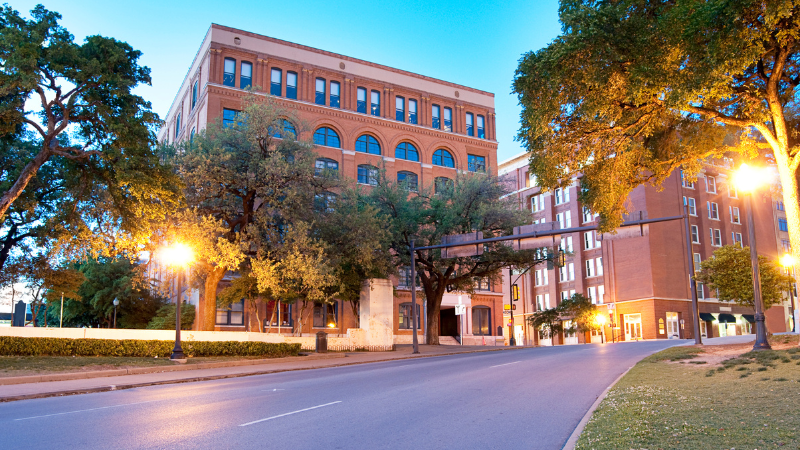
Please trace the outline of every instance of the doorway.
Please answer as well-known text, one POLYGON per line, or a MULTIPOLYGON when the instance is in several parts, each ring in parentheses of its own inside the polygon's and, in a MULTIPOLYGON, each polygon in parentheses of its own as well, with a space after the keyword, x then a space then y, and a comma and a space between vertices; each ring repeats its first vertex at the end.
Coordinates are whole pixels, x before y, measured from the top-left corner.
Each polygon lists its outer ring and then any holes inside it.
POLYGON ((624 314, 625 336, 625 340, 629 341, 642 339, 642 334, 641 313, 635 314, 624 314))
POLYGON ((680 337, 679 318, 679 314, 676 312, 666 312, 666 317, 667 339, 679 339, 680 337))
POLYGON ((458 325, 458 316, 455 315, 455 308, 451 308, 447 309, 440 309, 440 325, 439 336, 451 336, 455 337, 459 336, 458 325))

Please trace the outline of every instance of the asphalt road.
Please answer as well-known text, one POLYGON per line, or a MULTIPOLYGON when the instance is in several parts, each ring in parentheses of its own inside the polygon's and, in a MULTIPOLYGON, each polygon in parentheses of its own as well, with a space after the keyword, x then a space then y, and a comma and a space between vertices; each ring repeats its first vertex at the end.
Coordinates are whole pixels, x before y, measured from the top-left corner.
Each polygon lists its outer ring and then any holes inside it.
POLYGON ((560 449, 597 397, 613 380, 643 357, 661 349, 687 341, 648 341, 605 345, 576 345, 424 358, 171 385, 153 386, 120 391, 22 401, 0 404, 0 448, 15 449, 132 448, 143 449, 205 448, 378 449, 522 449, 560 449))

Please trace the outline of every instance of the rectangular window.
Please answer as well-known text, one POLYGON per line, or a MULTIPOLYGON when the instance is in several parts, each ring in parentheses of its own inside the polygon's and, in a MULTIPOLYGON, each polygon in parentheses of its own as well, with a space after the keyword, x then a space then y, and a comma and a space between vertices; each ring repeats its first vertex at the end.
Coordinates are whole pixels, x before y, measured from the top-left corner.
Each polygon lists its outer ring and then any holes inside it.
POLYGON ((445 106, 444 111, 444 131, 450 132, 454 131, 452 129, 452 109, 445 106))
POLYGON ((702 263, 701 255, 698 253, 693 253, 694 269, 695 273, 700 271, 701 261, 702 263))
POLYGON ((711 231, 711 240, 712 246, 722 247, 721 234, 721 230, 719 229, 710 229, 711 231))
POLYGON ((584 206, 582 209, 583 224, 584 223, 591 222, 593 219, 593 215, 590 209, 584 206))
POLYGON ((417 101, 412 99, 409 99, 408 104, 409 113, 408 122, 411 124, 417 124, 417 101))
POLYGON ((244 300, 240 300, 242 301, 231 304, 228 308, 218 308, 216 311, 216 325, 240 326, 244 325, 244 300))
POLYGON ((692 243, 698 244, 700 243, 699 238, 699 230, 697 225, 691 225, 691 235, 692 243))
POLYGON ((539 194, 541 195, 536 195, 531 197, 531 208, 532 212, 536 212, 543 211, 545 206, 544 197, 544 195, 539 194))
POLYGON ((470 136, 474 136, 474 115, 471 113, 466 113, 466 127, 467 135, 470 136))
POLYGON ((779 230, 782 231, 788 232, 788 224, 787 219, 783 218, 779 218, 778 220, 779 230))
POLYGON ((282 94, 282 70, 277 68, 271 68, 270 89, 270 93, 271 95, 280 97, 282 94))
POLYGON ((486 307, 472 307, 472 331, 473 335, 482 336, 487 336, 491 334, 490 308, 486 307))
POLYGON ((597 276, 601 276, 604 274, 603 265, 603 257, 599 257, 595 259, 595 263, 596 271, 597 276))
POLYGON ((600 304, 604 303, 604 285, 599 285, 597 286, 598 304, 600 304))
POLYGON ((240 111, 225 108, 223 111, 223 118, 222 123, 223 127, 230 127, 234 125, 234 123, 238 123, 237 116, 240 111))
POLYGON ((326 105, 326 80, 321 78, 316 78, 315 89, 315 103, 319 105, 326 105))
POLYGON ((485 173, 486 169, 486 162, 485 157, 481 156, 472 155, 468 155, 468 171, 473 172, 485 173))
POLYGON ((193 110, 195 106, 197 101, 198 93, 198 81, 195 81, 195 82, 193 86, 192 91, 191 107, 193 110))
POLYGON ((789 240, 787 240, 783 239, 782 241, 781 239, 781 246, 784 253, 791 253, 791 245, 789 240))
POLYGON ((733 245, 737 245, 741 247, 742 247, 742 233, 732 232, 732 241, 733 245))
POLYGON ((561 229, 566 229, 571 228, 571 215, 570 211, 565 211, 562 213, 558 213, 556 216, 556 221, 558 222, 561 229))
POLYGON ((592 304, 596 304, 597 302, 597 298, 596 287, 592 286, 587 288, 587 296, 590 300, 592 304))
POLYGON ((595 248, 600 248, 602 244, 601 237, 602 239, 602 235, 596 231, 593 232, 594 236, 595 244, 595 248))
POLYGON ((776 209, 780 211, 784 211, 785 210, 783 201, 776 201, 776 209))
POLYGON ((709 219, 718 220, 719 220, 719 213, 718 204, 714 202, 707 202, 708 215, 709 219))
POLYGON ((405 99, 402 97, 398 96, 395 98, 396 102, 396 120, 399 121, 405 121, 405 99))
POLYGON ((739 208, 737 207, 729 206, 729 211, 731 218, 731 222, 735 224, 740 224, 740 217, 739 208))
POLYGON ((440 127, 440 106, 436 104, 432 105, 432 128, 439 129, 440 127))
POLYGON ((573 253, 573 245, 572 236, 566 236, 562 235, 561 240, 559 244, 559 247, 562 251, 571 253, 572 251, 573 253))
POLYGON ((696 282, 696 284, 697 298, 700 300, 705 299, 704 292, 704 284, 701 282, 696 282))
POLYGON ((688 213, 692 216, 696 216, 697 214, 696 206, 696 202, 694 198, 688 197, 683 197, 684 201, 684 205, 687 205, 688 213))
POLYGON ((297 99, 297 74, 294 72, 287 72, 286 87, 286 98, 291 99, 297 99))
POLYGON ((225 58, 224 63, 224 68, 223 85, 233 87, 235 87, 236 60, 229 58, 225 58))
POLYGON ((477 119, 477 137, 482 139, 485 138, 485 134, 484 129, 485 129, 484 122, 484 116, 478 114, 477 119))
POLYGON ((688 182, 685 175, 683 170, 681 170, 680 173, 682 186, 689 189, 694 189, 694 182, 688 182))
POLYGON ((181 127, 181 115, 179 112, 176 117, 176 124, 175 133, 175 137, 176 139, 179 135, 181 127))
POLYGON ((555 202, 556 205, 567 203, 570 201, 569 187, 565 188, 556 188, 554 192, 555 202))
POLYGON ((338 318, 338 304, 329 304, 315 303, 313 311, 313 328, 337 328, 338 318))
POLYGON ((360 87, 357 90, 357 112, 365 114, 367 113, 367 89, 360 87))
POLYGON ((252 82, 252 64, 248 62, 241 62, 240 87, 241 89, 245 89, 251 86, 252 82))
POLYGON ((728 186, 728 196, 731 198, 738 198, 738 194, 737 189, 731 184, 733 183, 729 183, 728 186))
MULTIPOLYGON (((411 273, 410 266, 404 266, 400 268, 399 267, 398 272, 399 282, 398 287, 407 289, 411 287, 411 273)), ((416 284, 419 288, 420 282, 418 277, 416 284)))
POLYGON ((536 295, 536 311, 543 311, 544 309, 543 299, 543 295, 536 295))
POLYGON ((340 82, 330 81, 330 106, 336 108, 340 108, 340 82))
POLYGON ((482 277, 484 278, 478 278, 476 281, 476 290, 481 291, 492 291, 492 280, 486 277, 482 277))
MULTIPOLYGON (((266 313, 264 322, 266 327, 267 326, 277 327, 280 320, 280 327, 289 327, 293 326, 292 317, 292 304, 279 303, 279 307, 276 307, 276 301, 270 301, 266 306, 266 313)), ((291 331, 290 329, 285 331, 291 331)))
POLYGON ((716 181, 715 177, 711 176, 706 176, 706 178, 707 192, 711 193, 715 193, 717 192, 716 187, 716 181))
POLYGON ((380 107, 380 92, 373 90, 371 93, 371 115, 376 116, 381 116, 380 107))
POLYGON ((593 259, 589 259, 585 261, 586 275, 586 277, 593 277, 595 276, 595 272, 594 261, 593 259))
MULTIPOLYGON (((413 319, 412 311, 410 302, 399 305, 398 329, 412 329, 413 319)), ((421 323, 420 306, 419 304, 416 305, 417 319, 417 324, 416 328, 417 330, 421 329, 420 324, 421 323)))
POLYGON ((592 231, 586 231, 588 232, 584 232, 584 249, 590 249, 594 248, 595 239, 594 239, 592 231))

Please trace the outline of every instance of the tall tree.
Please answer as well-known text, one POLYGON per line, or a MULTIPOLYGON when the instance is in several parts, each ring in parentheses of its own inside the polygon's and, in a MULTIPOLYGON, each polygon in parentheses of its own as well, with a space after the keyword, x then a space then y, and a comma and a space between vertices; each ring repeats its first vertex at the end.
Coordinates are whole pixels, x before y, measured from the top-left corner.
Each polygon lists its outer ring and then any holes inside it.
POLYGON ((563 33, 544 49, 525 54, 519 63, 513 86, 522 107, 519 138, 530 152, 530 168, 543 186, 552 187, 569 183, 572 177, 582 174, 585 204, 601 215, 601 227, 609 230, 620 223, 626 198, 633 188, 646 182, 658 185, 680 166, 691 179, 699 172, 705 159, 733 151, 752 158, 765 145, 768 159, 774 160, 780 174, 793 254, 800 260, 800 202, 798 196, 799 138, 796 129, 800 120, 796 89, 800 82, 800 4, 792 0, 674 0, 561 0, 559 12, 563 33))
MULTIPOLYGON (((716 250, 712 257, 702 262, 695 279, 708 285, 710 289, 718 291, 717 297, 721 301, 733 302, 748 307, 754 307, 753 279, 751 267, 751 257, 749 247, 725 246, 716 250)), ((790 276, 784 275, 774 263, 764 256, 759 256, 759 265, 762 297, 765 310, 781 302, 790 285, 793 280, 790 276)))
POLYGON ((148 102, 131 93, 136 86, 150 83, 149 69, 138 64, 141 53, 125 43, 111 38, 90 35, 83 44, 76 44, 72 35, 57 22, 62 16, 39 5, 31 11, 31 21, 22 17, 7 4, 0 9, 0 162, 0 245, 0 266, 13 246, 32 237, 55 239, 64 251, 98 255, 140 250, 166 215, 181 199, 174 174, 159 162, 155 152, 155 129, 161 123, 148 102))
MULTIPOLYGON (((480 174, 458 175, 451 186, 439 185, 435 193, 433 186, 421 187, 418 192, 411 192, 408 184, 391 182, 381 173, 376 187, 366 194, 367 199, 387 220, 395 266, 410 266, 410 244, 413 239, 416 247, 441 244, 444 236, 458 234, 481 232, 485 238, 512 234, 514 227, 525 224, 528 218, 510 198, 502 198, 508 193, 506 187, 496 177, 480 174)), ((505 242, 486 244, 482 256, 443 258, 440 250, 417 251, 416 268, 427 305, 426 329, 427 344, 439 344, 439 315, 443 295, 448 290, 474 292, 478 282, 486 279, 500 281, 502 268, 525 267, 546 260, 544 253, 530 250, 515 251, 505 242)))

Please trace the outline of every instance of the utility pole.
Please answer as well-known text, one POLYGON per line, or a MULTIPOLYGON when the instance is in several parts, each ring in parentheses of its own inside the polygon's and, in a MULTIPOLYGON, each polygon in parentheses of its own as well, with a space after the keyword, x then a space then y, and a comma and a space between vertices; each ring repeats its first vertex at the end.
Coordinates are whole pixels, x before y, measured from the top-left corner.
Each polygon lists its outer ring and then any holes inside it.
POLYGON ((64 298, 64 294, 65 293, 61 292, 61 298, 60 317, 60 321, 59 328, 62 328, 63 324, 63 312, 64 298))
POLYGON ((702 345, 702 338, 700 334, 698 301, 695 276, 696 270, 694 263, 688 209, 688 204, 683 204, 684 214, 685 236, 686 240, 688 265, 690 272, 690 287, 692 302, 692 316, 693 330, 696 345, 702 345))

